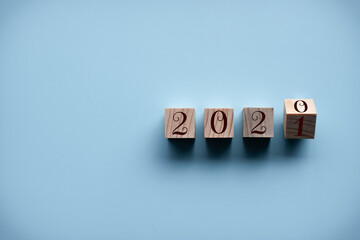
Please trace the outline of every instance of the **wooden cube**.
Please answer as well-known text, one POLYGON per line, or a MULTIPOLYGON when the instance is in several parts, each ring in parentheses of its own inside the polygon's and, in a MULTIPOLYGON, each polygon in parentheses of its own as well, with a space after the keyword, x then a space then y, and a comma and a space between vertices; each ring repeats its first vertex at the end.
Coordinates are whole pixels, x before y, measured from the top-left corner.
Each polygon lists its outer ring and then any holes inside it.
POLYGON ((206 108, 204 112, 204 137, 207 138, 233 138, 234 136, 234 112, 233 108, 206 108))
POLYGON ((315 105, 313 99, 285 99, 284 118, 284 132, 285 138, 290 139, 314 139, 315 135, 316 120, 317 116, 315 105))
POLYGON ((166 138, 175 139, 180 139, 195 138, 195 109, 193 108, 166 108, 165 111, 165 136, 166 138))
POLYGON ((243 138, 270 138, 274 137, 274 108, 249 108, 247 107, 243 109, 243 138))

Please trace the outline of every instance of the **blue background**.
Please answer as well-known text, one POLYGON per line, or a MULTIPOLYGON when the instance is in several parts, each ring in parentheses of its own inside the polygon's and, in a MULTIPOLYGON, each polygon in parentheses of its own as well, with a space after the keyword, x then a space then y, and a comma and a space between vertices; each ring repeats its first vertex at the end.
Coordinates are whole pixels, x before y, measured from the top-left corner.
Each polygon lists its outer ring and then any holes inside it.
POLYGON ((176 239, 248 239, 305 240, 360 239, 360 160, 358 156, 359 145, 360 15, 360 3, 356 1, 190 1, 98 1, 1 1, 0 6, 0 239, 9 240, 176 239), (282 120, 284 98, 314 98, 318 112, 316 140, 286 141, 283 137, 282 120), (268 143, 261 141, 244 142, 241 136, 241 108, 253 106, 275 107, 275 137, 268 143), (196 142, 167 141, 164 137, 164 107, 196 107, 196 142), (206 141, 203 137, 203 111, 204 107, 235 107, 235 138, 231 141, 206 141))

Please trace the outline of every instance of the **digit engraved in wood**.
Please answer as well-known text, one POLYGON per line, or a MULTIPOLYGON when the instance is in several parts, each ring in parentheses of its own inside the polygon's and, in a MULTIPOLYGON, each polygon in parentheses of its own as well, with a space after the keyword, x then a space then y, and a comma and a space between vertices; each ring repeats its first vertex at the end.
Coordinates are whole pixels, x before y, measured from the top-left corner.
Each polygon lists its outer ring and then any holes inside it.
POLYGON ((284 114, 284 134, 285 138, 290 139, 312 139, 315 137, 315 133, 317 114, 315 106, 313 99, 285 99, 284 114))
POLYGON ((182 120, 180 124, 172 131, 172 134, 179 135, 184 135, 188 132, 188 128, 183 126, 182 131, 178 131, 177 129, 186 122, 187 116, 184 112, 180 111, 181 112, 177 112, 173 114, 173 119, 175 122, 179 122, 180 121, 180 117, 175 115, 180 115, 182 116, 182 120))
POLYGON ((213 131, 218 134, 221 134, 225 132, 227 128, 227 119, 226 115, 223 111, 219 110, 213 113, 211 117, 211 127, 212 131, 213 131), (217 116, 217 121, 223 121, 223 123, 222 130, 218 132, 215 126, 215 117, 217 113, 219 113, 217 116), (221 117, 218 115, 220 114, 222 115, 221 117))
POLYGON ((297 100, 296 102, 295 100, 294 106, 295 110, 300 113, 305 113, 307 111, 308 107, 307 103, 303 100, 297 100), (304 108, 301 112, 298 107, 300 106, 303 106, 304 108))
POLYGON ((207 138, 233 138, 234 136, 234 113, 233 108, 207 108, 204 112, 204 137, 207 138))
POLYGON ((252 127, 251 133, 254 134, 252 133, 260 134, 264 134, 266 131, 266 126, 261 126, 261 130, 256 130, 256 128, 264 122, 266 117, 265 113, 262 111, 257 111, 253 112, 251 116, 253 121, 256 121, 260 118, 254 114, 259 113, 261 117, 261 118, 258 124, 253 128, 252 127))
POLYGON ((165 111, 165 136, 166 138, 175 139, 173 138, 178 139, 195 138, 195 109, 193 108, 166 108, 165 111))
POLYGON ((300 124, 298 126, 298 131, 297 135, 294 136, 303 136, 302 131, 303 133, 303 126, 304 120, 304 116, 300 117, 295 123, 296 123, 300 124))
POLYGON ((243 137, 248 138, 270 138, 274 137, 274 108, 249 108, 247 107, 243 109, 243 137))

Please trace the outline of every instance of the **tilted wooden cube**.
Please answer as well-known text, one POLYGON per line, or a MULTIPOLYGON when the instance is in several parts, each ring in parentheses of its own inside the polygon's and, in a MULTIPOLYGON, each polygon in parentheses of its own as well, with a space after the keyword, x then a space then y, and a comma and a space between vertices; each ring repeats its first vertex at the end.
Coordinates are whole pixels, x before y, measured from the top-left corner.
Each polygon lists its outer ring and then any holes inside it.
POLYGON ((270 138, 274 137, 274 108, 249 108, 247 107, 243 109, 243 138, 270 138))
POLYGON ((314 139, 315 135, 315 131, 317 114, 315 106, 313 99, 285 99, 284 118, 284 132, 285 138, 290 139, 314 139))
POLYGON ((182 139, 195 138, 195 108, 165 108, 165 137, 171 139, 182 139))
POLYGON ((206 108, 204 112, 204 137, 207 138, 233 138, 234 136, 234 112, 233 108, 206 108))

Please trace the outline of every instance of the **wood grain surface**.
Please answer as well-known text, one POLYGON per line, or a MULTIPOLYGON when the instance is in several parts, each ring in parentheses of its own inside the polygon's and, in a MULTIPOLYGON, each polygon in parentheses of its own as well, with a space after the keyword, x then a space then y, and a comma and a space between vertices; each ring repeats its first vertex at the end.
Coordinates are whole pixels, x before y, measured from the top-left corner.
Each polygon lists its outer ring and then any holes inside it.
POLYGON ((249 108, 247 107, 243 109, 243 137, 248 138, 270 138, 274 137, 274 108, 249 108))
POLYGON ((165 136, 166 138, 175 139, 180 139, 195 138, 195 109, 193 108, 166 108, 165 111, 165 136))
POLYGON ((290 139, 315 139, 315 134, 317 114, 314 101, 313 99, 285 99, 284 104, 284 120, 283 124, 284 126, 284 134, 285 138, 290 139))
POLYGON ((204 137, 207 138, 233 138, 234 136, 234 112, 233 108, 206 108, 204 112, 204 137))

